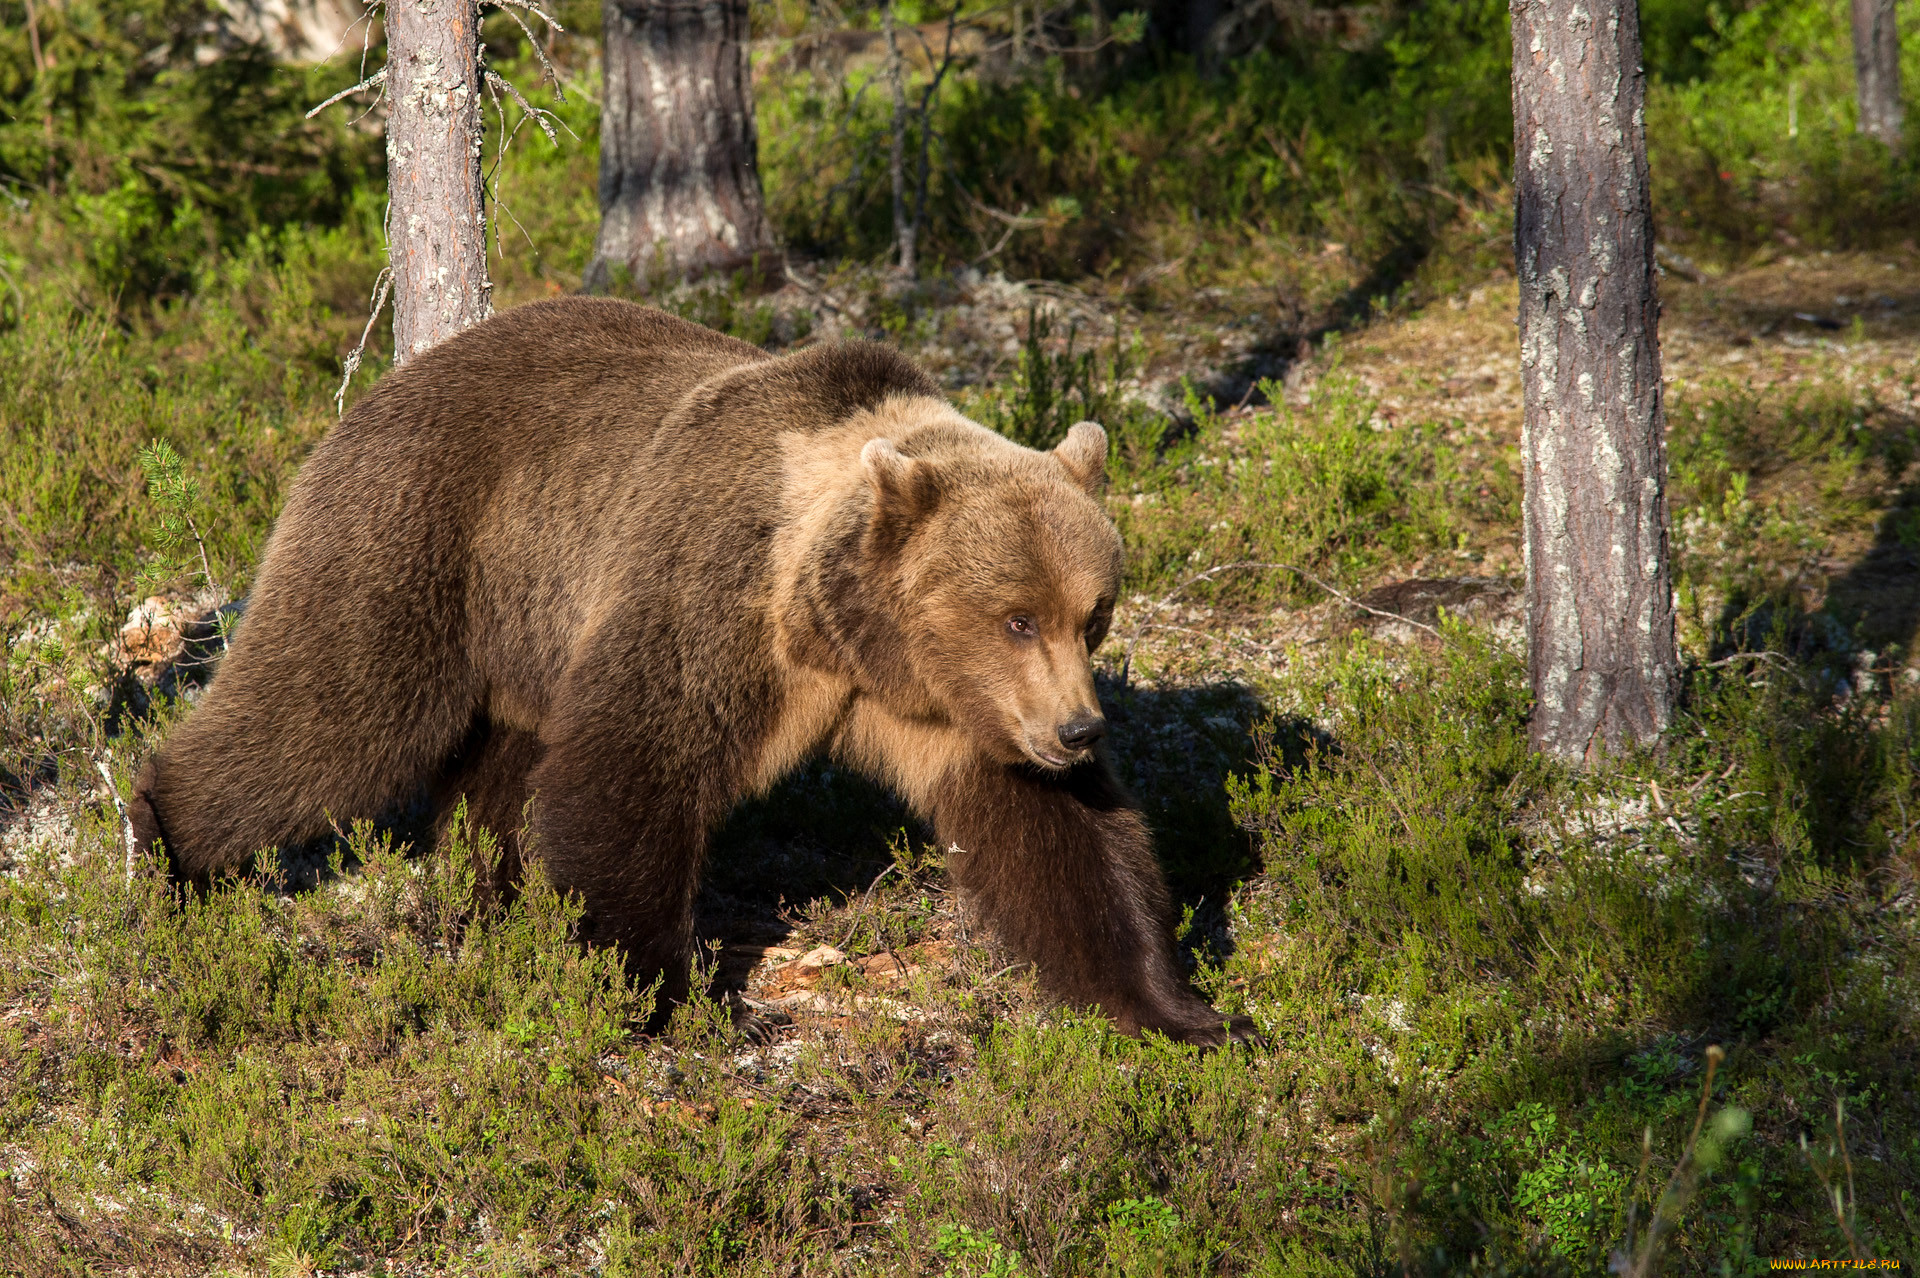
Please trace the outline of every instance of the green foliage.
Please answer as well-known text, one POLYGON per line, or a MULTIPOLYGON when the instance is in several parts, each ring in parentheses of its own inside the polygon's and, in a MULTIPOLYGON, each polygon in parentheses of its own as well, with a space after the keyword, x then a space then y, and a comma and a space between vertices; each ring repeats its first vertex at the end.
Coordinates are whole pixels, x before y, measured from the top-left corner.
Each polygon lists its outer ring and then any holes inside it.
MULTIPOLYGON (((1649 152, 1662 233, 1677 241, 1692 240, 1747 253, 1778 237, 1838 247, 1864 245, 1909 235, 1920 170, 1913 147, 1902 153, 1855 132, 1857 111, 1847 6, 1832 0, 1770 0, 1734 10, 1708 9, 1710 32, 1694 37, 1694 56, 1684 60, 1686 77, 1653 86, 1648 101, 1649 152)), ((1903 52, 1903 80, 1911 84, 1920 73, 1920 48, 1908 39, 1903 52)), ((1911 30, 1920 7, 1902 5, 1902 30, 1911 30)))
MULTIPOLYGON (((1042 218, 1043 227, 1013 236, 998 261, 1014 272, 1060 276, 1109 273, 1140 261, 1142 252, 1199 254, 1213 262, 1257 235, 1325 233, 1380 252, 1426 225, 1428 196, 1412 183, 1447 183, 1501 161, 1509 147, 1504 6, 1485 0, 1448 0, 1397 12, 1385 30, 1356 49, 1319 40, 1254 51, 1210 77, 1179 61, 1140 55, 1115 71, 1067 69, 1058 58, 1011 77, 949 77, 932 112, 941 159, 931 177, 929 253, 958 261, 974 259, 1001 237, 1003 226, 978 216, 968 198, 1042 218)), ((886 93, 874 80, 790 75, 761 101, 769 203, 784 239, 810 251, 878 255, 892 238, 884 147, 891 120, 886 93)))
MULTIPOLYGON (((324 397, 339 376, 335 347, 353 321, 338 324, 317 290, 367 261, 346 235, 334 234, 273 244, 264 236, 221 266, 220 277, 192 304, 180 303, 164 325, 129 332, 106 316, 65 309, 55 280, 31 283, 25 320, 0 334, 0 501, 7 508, 10 590, 33 597, 53 566, 77 557, 133 575, 150 562, 148 541, 154 510, 146 497, 141 449, 166 446, 172 486, 159 488, 163 523, 195 517, 209 556, 241 590, 292 467, 332 415, 324 397)), ((168 545, 153 572, 163 571, 177 545, 168 545)), ((199 572, 197 545, 188 557, 199 572)))
POLYGON ((1525 1102, 1490 1125, 1489 1133, 1510 1158, 1528 1167, 1517 1180, 1513 1203, 1528 1213, 1551 1241, 1552 1250, 1576 1262, 1592 1260, 1617 1234, 1621 1223, 1614 1218, 1628 1184, 1628 1173, 1603 1159, 1591 1160, 1577 1150, 1577 1139, 1562 1131, 1559 1116, 1538 1102, 1525 1102))
POLYGON ((1108 426, 1110 431, 1123 428, 1142 413, 1123 399, 1121 389, 1131 373, 1132 357, 1118 335, 1104 364, 1097 348, 1076 351, 1078 328, 1071 325, 1062 351, 1052 350, 1053 317, 1030 307, 1021 353, 1004 394, 990 401, 986 424, 1019 443, 1037 449, 1050 449, 1061 441, 1074 423, 1090 419, 1108 426))
POLYGON ((155 440, 139 450, 139 466, 147 476, 149 496, 158 513, 147 533, 156 555, 142 575, 142 582, 165 582, 198 569, 207 587, 217 583, 198 520, 205 520, 205 498, 198 480, 188 473, 182 460, 167 441, 155 440))
POLYGON ((0 98, 7 107, 0 128, 0 180, 15 190, 58 193, 60 217, 84 243, 94 283, 103 295, 179 293, 191 287, 214 253, 239 248, 256 229, 293 223, 336 224, 351 214, 357 190, 381 179, 378 139, 339 118, 305 121, 306 108, 357 78, 345 58, 312 73, 276 65, 266 51, 239 43, 223 30, 224 13, 206 0, 89 0, 34 7, 44 69, 35 67, 23 5, 15 0, 0 29, 0 98))
POLYGON ((1164 419, 1123 409, 1110 462, 1111 485, 1128 500, 1116 510, 1135 588, 1165 590, 1197 571, 1233 563, 1261 564, 1265 569, 1208 583, 1214 597, 1302 597, 1316 590, 1306 578, 1271 564, 1346 581, 1384 560, 1455 543, 1463 514, 1478 507, 1499 512, 1517 507, 1517 485, 1511 473, 1463 474, 1449 429, 1434 425, 1389 425, 1357 382, 1336 372, 1322 380, 1306 407, 1290 407, 1277 384, 1265 388, 1277 406, 1237 420, 1233 430, 1196 397, 1188 399, 1194 429, 1168 439, 1164 419))
POLYGON ((966 1225, 941 1225, 935 1237, 934 1250, 952 1262, 944 1272, 952 1278, 1018 1278, 1027 1273, 1017 1252, 1010 1252, 998 1241, 966 1225))
POLYGON ((1526 748, 1524 724, 1530 701, 1521 664, 1457 631, 1438 663, 1398 671, 1362 649, 1325 676, 1345 707, 1337 750, 1288 737, 1284 723, 1275 721, 1259 738, 1261 764, 1249 779, 1229 779, 1235 819, 1260 833, 1264 866, 1295 925, 1336 937, 1368 990, 1398 994, 1402 980, 1425 984, 1518 972, 1532 949, 1538 920, 1521 889, 1526 862, 1509 832, 1517 806, 1544 781, 1541 766, 1526 748), (1394 980, 1385 985, 1373 964, 1390 953, 1394 980))

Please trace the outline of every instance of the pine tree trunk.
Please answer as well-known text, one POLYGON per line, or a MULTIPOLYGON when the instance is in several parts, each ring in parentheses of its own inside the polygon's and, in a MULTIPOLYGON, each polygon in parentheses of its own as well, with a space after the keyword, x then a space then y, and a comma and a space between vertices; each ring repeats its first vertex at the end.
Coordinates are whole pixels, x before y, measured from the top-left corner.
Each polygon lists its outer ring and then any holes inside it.
POLYGON ((622 273, 641 288, 712 272, 755 268, 765 274, 778 268, 757 170, 757 149, 746 38, 748 27, 746 0, 604 0, 605 67, 600 176, 601 228, 586 287, 604 290, 622 273))
POLYGON ((1649 743, 1669 725, 1677 689, 1677 661, 1665 521, 1663 416, 1652 217, 1645 146, 1644 93, 1636 0, 1511 0, 1516 171, 1515 253, 1520 282, 1520 335, 1524 398, 1525 524, 1534 748, 1555 757, 1581 762, 1631 743, 1649 743))
POLYGON ((1896 24, 1896 0, 1851 0, 1851 14, 1858 106, 1858 132, 1875 137, 1894 148, 1901 146, 1903 117, 1900 89, 1899 51, 1896 24))
POLYGON ((480 156, 482 140, 477 12, 471 0, 399 0, 386 6, 387 89, 392 106, 386 129, 390 194, 388 230, 395 308, 395 361, 399 364, 491 314, 480 156))
POLYGON ((888 53, 887 72, 891 90, 892 114, 889 159, 889 170, 898 272, 905 277, 914 278, 917 269, 916 256, 917 226, 908 211, 905 171, 908 109, 905 87, 905 67, 899 43, 893 3, 888 0, 883 9, 883 24, 888 53))

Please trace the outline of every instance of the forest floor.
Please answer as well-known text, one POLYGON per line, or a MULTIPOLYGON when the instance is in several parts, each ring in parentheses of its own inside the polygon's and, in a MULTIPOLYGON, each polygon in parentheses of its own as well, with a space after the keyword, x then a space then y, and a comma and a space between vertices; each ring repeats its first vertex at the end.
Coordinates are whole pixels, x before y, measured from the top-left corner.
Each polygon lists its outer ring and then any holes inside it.
MULTIPOLYGON (((128 678, 118 611, 41 612, 47 581, 86 578, 84 538, 62 557, 41 489, 15 507, 7 690, 18 802, 0 849, 0 1267, 10 1272, 1178 1274, 1599 1271, 1615 1251, 1651 1270, 1757 1272, 1772 1257, 1920 1259, 1919 933, 1920 671, 1920 253, 1797 256, 1664 286, 1673 538, 1690 672, 1687 714, 1667 749, 1578 777, 1525 755, 1514 283, 1502 276, 1326 339, 1264 289, 1208 289, 1170 303, 970 277, 904 296, 856 273, 805 271, 769 304, 727 302, 730 324, 816 340, 851 330, 900 340, 983 414, 1021 369, 1030 306, 1051 309, 1050 378, 1066 341, 1132 343, 1110 502, 1130 546, 1129 591, 1097 663, 1118 765, 1154 820, 1199 984, 1222 1008, 1254 1016, 1264 1041, 1211 1054, 1113 1037, 1101 1021, 1047 1007, 1030 975, 968 926, 919 827, 887 794, 819 764, 739 812, 718 837, 699 913, 714 985, 656 1036, 640 1034, 649 997, 566 940, 572 907, 534 885, 507 911, 476 908, 469 887, 486 842, 418 859, 372 828, 193 904, 175 901, 156 866, 129 863, 101 763, 119 788, 183 702, 107 737, 102 706, 128 678), (63 632, 68 654, 99 644, 96 700, 44 648, 63 632)), ((208 480, 209 501, 254 544, 298 451, 267 427, 214 466, 280 480, 208 480)))

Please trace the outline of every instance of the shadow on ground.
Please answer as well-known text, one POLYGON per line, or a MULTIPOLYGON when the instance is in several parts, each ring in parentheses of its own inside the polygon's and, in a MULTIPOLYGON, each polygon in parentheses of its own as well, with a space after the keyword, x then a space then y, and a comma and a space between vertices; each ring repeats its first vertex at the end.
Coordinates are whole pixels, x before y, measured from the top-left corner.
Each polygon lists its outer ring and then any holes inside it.
MULTIPOLYGON (((844 768, 823 761, 809 764, 766 796, 740 806, 714 840, 696 911, 698 936, 726 946, 716 992, 737 993, 763 949, 786 942, 811 902, 843 903, 865 892, 895 860, 894 849, 907 839, 918 847, 933 836, 891 792, 844 768)), ((1099 689, 1113 728, 1114 765, 1148 815, 1178 910, 1193 912, 1186 944, 1216 960, 1231 952, 1224 907, 1235 886, 1256 869, 1250 836, 1233 823, 1225 783, 1228 773, 1251 765, 1254 727, 1262 708, 1249 687, 1230 681, 1171 689, 1122 688, 1104 678, 1099 689)))

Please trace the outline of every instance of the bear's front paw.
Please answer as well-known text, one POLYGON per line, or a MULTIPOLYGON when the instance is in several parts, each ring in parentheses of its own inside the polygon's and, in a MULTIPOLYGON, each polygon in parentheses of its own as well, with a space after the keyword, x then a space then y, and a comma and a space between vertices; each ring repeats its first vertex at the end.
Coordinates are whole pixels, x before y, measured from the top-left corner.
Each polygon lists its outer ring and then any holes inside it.
POLYGON ((1250 1017, 1219 1012, 1197 997, 1182 998, 1176 1006, 1145 1010, 1134 1017, 1121 1019, 1122 1028, 1133 1034, 1149 1032, 1162 1035, 1177 1042, 1208 1048, 1234 1043, 1264 1041, 1257 1027, 1250 1017))
POLYGON ((1253 1020, 1247 1016, 1218 1014, 1212 1021, 1163 1031, 1176 1041, 1206 1048, 1220 1047, 1230 1043, 1258 1043, 1264 1040, 1253 1020))

